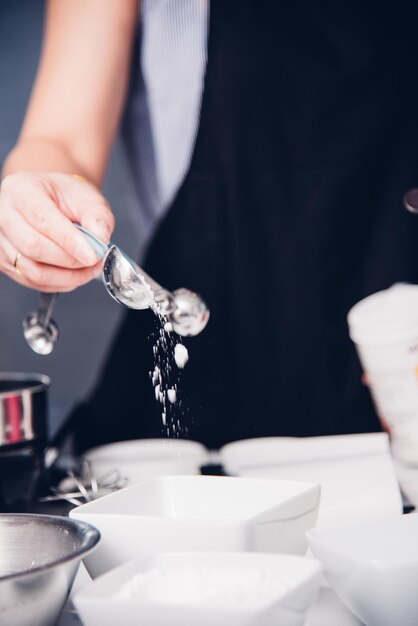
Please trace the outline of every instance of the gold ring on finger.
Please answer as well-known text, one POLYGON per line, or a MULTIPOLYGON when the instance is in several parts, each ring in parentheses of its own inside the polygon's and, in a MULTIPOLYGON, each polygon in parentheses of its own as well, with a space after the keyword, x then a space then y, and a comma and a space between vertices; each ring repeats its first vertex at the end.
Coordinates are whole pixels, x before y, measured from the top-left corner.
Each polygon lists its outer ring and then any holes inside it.
POLYGON ((19 252, 17 252, 13 265, 14 270, 17 275, 21 275, 22 273, 18 265, 20 258, 21 260, 22 254, 19 252))

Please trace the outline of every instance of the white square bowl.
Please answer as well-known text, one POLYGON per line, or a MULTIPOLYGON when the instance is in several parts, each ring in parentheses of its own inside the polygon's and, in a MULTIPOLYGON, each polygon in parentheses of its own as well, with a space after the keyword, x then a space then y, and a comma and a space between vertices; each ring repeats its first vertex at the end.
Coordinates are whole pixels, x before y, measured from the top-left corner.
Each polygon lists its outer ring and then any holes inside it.
POLYGON ((339 528, 319 529, 310 530, 307 534, 310 547, 314 555, 322 564, 325 577, 349 609, 367 626, 416 626, 418 622, 418 515, 411 514, 364 522, 339 528))
POLYGON ((71 510, 70 516, 90 523, 100 530, 102 539, 96 551, 84 561, 92 578, 139 555, 164 551, 254 551, 305 554, 307 547, 305 531, 314 527, 319 509, 320 487, 313 483, 207 476, 167 476, 147 480, 71 510))
POLYGON ((127 626, 198 626, 302 626, 318 592, 321 568, 317 561, 296 556, 253 553, 195 552, 191 553, 164 553, 143 557, 115 569, 100 577, 84 590, 75 595, 74 602, 85 626, 113 626, 118 623, 127 626))
POLYGON ((209 461, 209 452, 201 443, 189 440, 175 439, 139 439, 111 443, 94 448, 85 452, 84 457, 90 463, 93 476, 97 479, 116 469, 126 481, 131 485, 144 479, 164 475, 195 475, 200 473, 200 467, 209 461))

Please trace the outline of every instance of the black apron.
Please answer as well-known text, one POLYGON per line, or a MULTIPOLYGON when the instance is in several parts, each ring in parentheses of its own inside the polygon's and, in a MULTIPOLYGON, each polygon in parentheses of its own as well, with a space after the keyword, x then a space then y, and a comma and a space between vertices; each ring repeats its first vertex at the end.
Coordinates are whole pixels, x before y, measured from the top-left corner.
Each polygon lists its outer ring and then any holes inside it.
MULTIPOLYGON (((149 250, 146 265, 148 273, 169 289, 185 286, 202 294, 211 310, 211 320, 200 336, 185 341, 191 356, 181 380, 183 408, 179 417, 183 433, 214 448, 234 439, 258 436, 306 436, 374 431, 380 428, 367 391, 362 384, 359 362, 348 335, 346 316, 350 307, 365 296, 399 281, 418 282, 418 220, 402 209, 402 194, 418 182, 418 50, 415 27, 418 10, 416 3, 380 4, 376 15, 371 3, 247 0, 211 0, 208 57, 200 124, 190 169, 167 217, 163 220, 149 250)), ((147 340, 155 322, 152 312, 128 311, 110 352, 99 383, 88 402, 78 407, 71 419, 78 451, 112 440, 164 436, 160 404, 155 401, 148 373, 153 368, 152 341, 147 340)))

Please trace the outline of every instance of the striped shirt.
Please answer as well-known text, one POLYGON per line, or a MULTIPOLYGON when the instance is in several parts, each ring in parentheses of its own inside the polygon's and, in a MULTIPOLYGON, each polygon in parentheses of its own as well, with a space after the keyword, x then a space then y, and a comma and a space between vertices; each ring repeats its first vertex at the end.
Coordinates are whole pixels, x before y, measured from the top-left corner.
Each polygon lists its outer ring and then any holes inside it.
POLYGON ((150 238, 156 225, 172 202, 187 172, 191 159, 198 127, 207 55, 207 43, 209 0, 143 0, 142 4, 138 43, 134 61, 134 68, 123 128, 123 133, 140 210, 141 229, 145 242, 150 238))

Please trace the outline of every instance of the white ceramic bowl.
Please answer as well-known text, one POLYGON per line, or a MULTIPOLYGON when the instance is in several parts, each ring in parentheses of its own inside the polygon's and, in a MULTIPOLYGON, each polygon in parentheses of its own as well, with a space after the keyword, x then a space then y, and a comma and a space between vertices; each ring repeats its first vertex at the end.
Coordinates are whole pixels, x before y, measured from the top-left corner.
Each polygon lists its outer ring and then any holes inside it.
POLYGON ((320 564, 313 560, 295 556, 252 553, 163 553, 140 558, 102 576, 74 597, 74 602, 85 626, 113 626, 118 623, 127 626, 198 626, 303 626, 308 610, 316 598, 320 581, 320 564))
POLYGON ((163 551, 198 550, 235 551, 265 551, 304 554, 307 548, 305 531, 315 526, 319 505, 320 487, 312 483, 263 480, 209 476, 171 476, 150 479, 73 509, 70 516, 88 522, 100 530, 102 539, 99 548, 84 562, 92 578, 139 555, 163 551))
POLYGON ((321 504, 317 527, 339 525, 371 519, 375 517, 385 517, 402 513, 402 501, 394 465, 390 453, 388 437, 385 433, 362 434, 301 438, 272 437, 238 441, 225 445, 220 452, 221 460, 229 473, 249 478, 271 478, 285 480, 309 480, 321 485, 321 504))
POLYGON ((91 449, 84 454, 84 458, 90 462, 93 476, 99 478, 114 470, 118 470, 123 478, 127 479, 128 484, 134 484, 141 480, 156 476, 179 474, 183 475, 200 473, 200 467, 209 461, 209 452, 201 443, 189 440, 175 439, 145 439, 141 440, 133 440, 111 443, 91 449))
POLYGON ((418 622, 418 515, 411 514, 366 522, 339 528, 310 530, 307 534, 310 547, 315 557, 322 562, 325 576, 348 608, 367 626, 416 626, 418 622))

